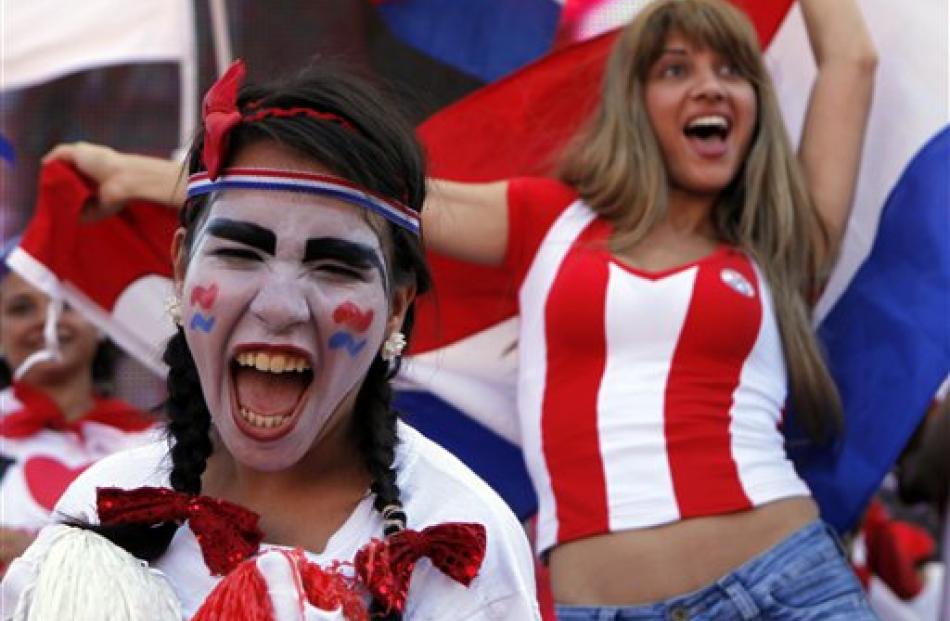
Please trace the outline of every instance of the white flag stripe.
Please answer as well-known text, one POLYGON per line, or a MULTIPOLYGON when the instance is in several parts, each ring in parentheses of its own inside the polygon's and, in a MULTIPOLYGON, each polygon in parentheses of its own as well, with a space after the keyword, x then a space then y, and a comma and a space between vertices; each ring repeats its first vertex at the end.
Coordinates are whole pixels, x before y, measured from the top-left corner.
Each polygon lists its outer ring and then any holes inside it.
POLYGON ((16 89, 48 81, 77 71, 103 66, 136 62, 178 62, 186 58, 194 28, 187 0, 137 0, 124 2, 115 0, 4 0, 0 36, 0 90, 16 89))
MULTIPOLYGON (((907 3, 890 0, 863 0, 860 5, 879 55, 874 95, 852 214, 837 267, 816 309, 815 320, 820 322, 840 296, 867 255, 876 234, 881 209, 904 169, 916 152, 950 120, 948 104, 948 48, 947 31, 948 5, 946 0, 917 0, 907 3)), ((800 136, 810 86, 815 76, 815 65, 808 51, 808 40, 800 8, 795 4, 766 51, 766 60, 773 77, 790 136, 797 141, 800 136)))

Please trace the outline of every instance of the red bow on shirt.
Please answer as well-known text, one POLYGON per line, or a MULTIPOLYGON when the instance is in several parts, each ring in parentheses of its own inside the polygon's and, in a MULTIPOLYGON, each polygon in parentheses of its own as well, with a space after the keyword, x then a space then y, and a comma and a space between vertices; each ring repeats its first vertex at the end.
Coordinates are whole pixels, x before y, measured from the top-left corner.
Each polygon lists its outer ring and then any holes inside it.
POLYGON ((476 576, 483 562, 486 550, 486 532, 483 525, 471 523, 445 523, 426 528, 420 532, 412 530, 404 530, 394 534, 383 540, 375 539, 358 551, 354 560, 357 573, 372 594, 390 610, 403 611, 414 566, 421 557, 428 557, 434 566, 449 577, 467 587, 476 576))
POLYGON ((200 546, 205 563, 214 575, 225 575, 245 559, 256 553, 264 535, 258 527, 259 515, 231 502, 205 496, 184 494, 167 488, 141 487, 131 490, 124 490, 117 488, 97 488, 97 508, 101 524, 106 526, 128 524, 156 524, 169 521, 182 522, 186 519, 200 546))
POLYGON ((94 409, 75 421, 68 421, 55 402, 39 390, 28 385, 14 382, 13 389, 15 398, 23 405, 22 409, 0 418, 0 436, 13 439, 17 439, 29 437, 46 428, 61 431, 72 431, 82 435, 82 427, 85 423, 93 422, 114 427, 129 433, 143 431, 156 423, 151 418, 121 400, 94 398, 94 409))
POLYGON ((243 60, 238 59, 233 62, 225 73, 210 88, 203 101, 202 113, 205 132, 202 157, 210 179, 216 180, 227 151, 228 135, 233 128, 241 122, 242 116, 237 106, 238 91, 245 79, 246 69, 243 60))

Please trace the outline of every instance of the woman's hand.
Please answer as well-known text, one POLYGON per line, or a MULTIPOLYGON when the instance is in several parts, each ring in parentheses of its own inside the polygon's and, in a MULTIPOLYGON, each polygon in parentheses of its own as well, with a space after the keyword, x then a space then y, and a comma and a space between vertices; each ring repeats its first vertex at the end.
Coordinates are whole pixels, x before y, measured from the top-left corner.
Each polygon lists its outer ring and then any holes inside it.
POLYGON ((98 186, 96 200, 86 207, 84 215, 87 220, 97 220, 117 213, 131 200, 137 199, 160 203, 177 208, 185 201, 184 177, 178 164, 170 160, 120 152, 106 146, 84 142, 57 145, 43 159, 44 163, 54 160, 60 160, 69 163, 98 186))

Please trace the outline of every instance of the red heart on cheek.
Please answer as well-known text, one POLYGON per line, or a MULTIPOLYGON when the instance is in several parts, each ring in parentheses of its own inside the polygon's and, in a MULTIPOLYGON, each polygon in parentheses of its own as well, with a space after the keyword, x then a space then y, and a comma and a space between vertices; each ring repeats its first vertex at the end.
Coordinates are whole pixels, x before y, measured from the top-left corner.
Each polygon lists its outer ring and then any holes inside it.
POLYGON ((335 309, 333 315, 333 319, 335 323, 346 325, 361 333, 366 331, 373 319, 374 314, 372 309, 361 311, 357 305, 351 302, 345 302, 335 309))
POLYGON ((204 309, 208 311, 214 303, 219 290, 216 282, 208 287, 200 286, 196 286, 192 289, 190 301, 193 306, 196 303, 204 309))
POLYGON ((23 471, 27 486, 31 494, 38 504, 52 511, 56 503, 68 487, 90 464, 86 464, 75 468, 71 468, 49 457, 31 457, 24 464, 23 471))

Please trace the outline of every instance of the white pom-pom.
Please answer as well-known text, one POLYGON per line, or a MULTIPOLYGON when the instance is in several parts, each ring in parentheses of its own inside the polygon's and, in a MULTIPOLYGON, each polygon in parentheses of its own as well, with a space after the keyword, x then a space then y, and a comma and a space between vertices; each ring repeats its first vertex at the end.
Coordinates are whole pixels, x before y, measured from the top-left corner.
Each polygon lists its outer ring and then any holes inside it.
POLYGON ((13 621, 59 621, 67 619, 74 621, 181 621, 180 603, 162 574, 96 533, 75 527, 59 525, 51 536, 50 544, 42 558, 37 559, 35 580, 24 588, 12 617, 13 621))

